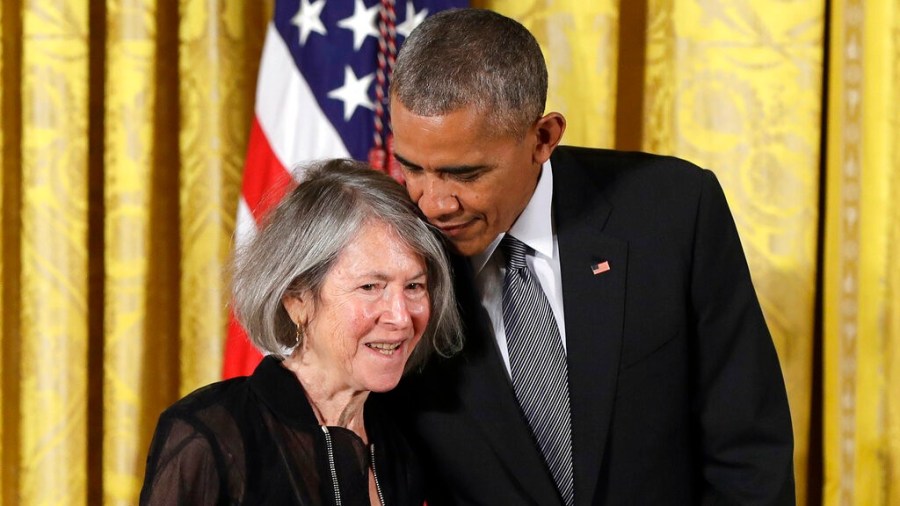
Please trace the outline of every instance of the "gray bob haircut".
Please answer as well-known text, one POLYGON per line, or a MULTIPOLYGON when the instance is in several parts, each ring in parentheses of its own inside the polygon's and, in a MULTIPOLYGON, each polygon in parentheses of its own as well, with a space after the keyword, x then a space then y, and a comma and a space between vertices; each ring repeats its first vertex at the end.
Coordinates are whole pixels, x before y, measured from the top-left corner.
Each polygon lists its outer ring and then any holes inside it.
POLYGON ((516 21, 489 10, 475 9, 453 9, 440 12, 427 18, 414 30, 401 47, 391 79, 390 101, 398 100, 407 109, 419 116, 440 116, 472 105, 487 118, 492 129, 507 135, 522 137, 533 122, 543 115, 546 101, 548 82, 546 65, 538 42, 526 28, 516 21))
POLYGON ((232 284, 233 309, 253 344, 261 351, 284 356, 297 344, 297 328, 285 309, 282 300, 285 295, 311 294, 314 305, 321 303, 320 293, 327 275, 345 248, 368 223, 381 222, 387 225, 405 245, 422 257, 426 266, 427 289, 431 306, 431 316, 423 336, 407 364, 407 370, 422 366, 433 351, 448 357, 462 347, 462 326, 456 303, 449 264, 439 233, 421 219, 417 208, 401 185, 388 176, 356 161, 339 159, 320 162, 305 168, 302 179, 267 216, 261 228, 248 244, 236 252, 232 284))

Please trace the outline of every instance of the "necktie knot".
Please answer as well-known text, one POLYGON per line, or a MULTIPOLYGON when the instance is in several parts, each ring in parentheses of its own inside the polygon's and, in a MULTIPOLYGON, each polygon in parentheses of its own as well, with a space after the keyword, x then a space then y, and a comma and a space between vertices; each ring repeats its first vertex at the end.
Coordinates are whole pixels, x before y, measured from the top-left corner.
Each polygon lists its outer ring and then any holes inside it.
POLYGON ((525 258, 528 248, 526 245, 514 237, 508 234, 506 234, 502 240, 500 245, 506 257, 507 268, 512 269, 521 269, 526 268, 526 262, 525 258))

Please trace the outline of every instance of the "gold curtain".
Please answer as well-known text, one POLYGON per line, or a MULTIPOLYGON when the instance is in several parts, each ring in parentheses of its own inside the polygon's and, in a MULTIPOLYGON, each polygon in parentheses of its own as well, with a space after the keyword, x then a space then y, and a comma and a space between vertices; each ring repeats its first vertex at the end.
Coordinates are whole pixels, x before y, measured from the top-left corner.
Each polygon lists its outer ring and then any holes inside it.
MULTIPOLYGON (((9 269, 9 264, 5 262, 6 240, 6 233, 0 232, 0 491, 5 489, 5 485, 8 481, 9 472, 4 471, 6 461, 3 450, 4 444, 8 438, 8 432, 3 421, 8 413, 6 406, 10 401, 2 386, 5 382, 4 378, 11 373, 5 366, 5 341, 4 336, 9 334, 6 330, 9 325, 10 318, 6 316, 12 309, 11 304, 8 308, 6 303, 9 284, 6 280, 4 268, 9 269)), ((9 178, 5 176, 6 166, 3 162, 7 154, 4 141, 4 124, 0 124, 0 211, 0 231, 6 230, 7 221, 5 211, 8 206, 4 204, 7 200, 6 190, 10 185, 9 178)), ((7 31, 5 27, 4 6, 0 2, 0 117, 6 117, 6 100, 4 100, 5 77, 4 52, 7 31)), ((3 494, 0 492, 0 503, 3 501, 3 494)))
POLYGON ((66 462, 84 462, 87 451, 88 248, 86 243, 88 218, 87 194, 88 156, 88 11, 86 1, 72 1, 65 4, 27 3, 22 16, 22 77, 17 90, 21 97, 21 142, 20 283, 20 332, 4 336, 4 340, 18 338, 20 375, 18 383, 21 413, 17 420, 4 416, 8 426, 19 421, 19 487, 23 495, 41 502, 61 503, 75 494, 84 495, 86 482, 86 466, 73 466, 61 471, 66 462))
POLYGON ((261 45, 272 8, 268 3, 185 0, 50 0, 3 1, 2 8, 2 165, 2 323, 0 329, 2 424, 0 504, 136 504, 149 440, 160 411, 179 396, 219 378, 226 317, 227 264, 261 45))
POLYGON ((825 503, 829 505, 900 505, 900 266, 897 262, 900 251, 900 92, 900 2, 893 0, 840 0, 832 3, 831 46, 828 105, 827 182, 827 224, 825 232, 825 391, 825 503))
MULTIPOLYGON (((135 504, 147 447, 159 412, 178 397, 219 377, 226 313, 227 265, 261 44, 273 2, 174 0, 4 0, 0 5, 0 165, 0 374, 0 504, 135 504)), ((725 187, 785 373, 796 437, 796 470, 799 504, 900 505, 900 302, 900 203, 900 0, 644 0, 635 2, 559 0, 477 0, 472 3, 518 18, 538 36, 552 76, 547 108, 567 115, 567 144, 647 150, 680 156, 715 171, 725 187)))
POLYGON ((546 0, 472 0, 472 6, 496 11, 519 21, 533 33, 540 43, 546 59, 550 77, 547 109, 562 113, 568 120, 564 141, 573 145, 613 147, 615 136, 616 81, 618 76, 617 58, 619 43, 619 2, 612 0, 546 0))
POLYGON ((824 0, 802 0, 786 3, 779 0, 743 0, 731 2, 705 2, 690 0, 657 0, 649 2, 648 42, 645 89, 648 106, 644 119, 644 148, 649 151, 675 154, 715 171, 723 185, 738 226, 762 306, 779 353, 788 390, 795 435, 795 464, 799 503, 804 503, 810 414, 818 218, 822 72, 824 20, 824 0))

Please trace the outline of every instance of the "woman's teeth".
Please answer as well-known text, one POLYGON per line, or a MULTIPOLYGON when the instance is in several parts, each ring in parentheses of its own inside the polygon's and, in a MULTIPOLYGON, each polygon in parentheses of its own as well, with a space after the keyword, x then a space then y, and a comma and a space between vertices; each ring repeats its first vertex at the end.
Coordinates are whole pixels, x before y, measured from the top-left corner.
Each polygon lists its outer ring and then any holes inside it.
POLYGON ((375 350, 384 355, 392 355, 395 350, 400 347, 401 343, 366 343, 366 347, 367 346, 375 350))

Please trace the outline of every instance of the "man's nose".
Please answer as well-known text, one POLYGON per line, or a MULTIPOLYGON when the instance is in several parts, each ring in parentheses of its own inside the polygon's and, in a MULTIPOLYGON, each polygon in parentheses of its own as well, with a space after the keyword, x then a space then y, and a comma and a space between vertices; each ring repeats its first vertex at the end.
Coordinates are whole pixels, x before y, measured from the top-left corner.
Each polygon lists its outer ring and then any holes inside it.
POLYGON ((446 215, 452 214, 459 210, 459 202, 457 197, 450 189, 448 185, 437 178, 431 178, 424 186, 422 194, 418 202, 418 206, 428 218, 439 218, 446 215))

